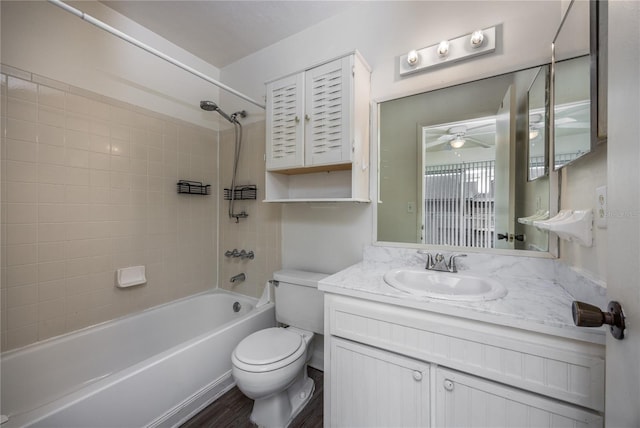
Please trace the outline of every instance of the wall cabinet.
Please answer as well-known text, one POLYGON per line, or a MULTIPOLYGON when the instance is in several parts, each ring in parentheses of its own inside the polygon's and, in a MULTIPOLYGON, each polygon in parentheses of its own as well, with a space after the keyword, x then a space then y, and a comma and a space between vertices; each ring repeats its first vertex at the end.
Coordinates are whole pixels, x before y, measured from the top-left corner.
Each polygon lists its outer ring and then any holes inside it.
POLYGON ((370 91, 370 70, 359 54, 355 52, 266 84, 267 101, 266 136, 266 202, 284 202, 312 200, 343 200, 368 201, 370 91))
POLYGON ((330 294, 325 294, 325 421, 327 426, 409 426, 462 427, 475 426, 498 427, 566 427, 596 428, 603 426, 604 396, 604 346, 417 310, 330 294))

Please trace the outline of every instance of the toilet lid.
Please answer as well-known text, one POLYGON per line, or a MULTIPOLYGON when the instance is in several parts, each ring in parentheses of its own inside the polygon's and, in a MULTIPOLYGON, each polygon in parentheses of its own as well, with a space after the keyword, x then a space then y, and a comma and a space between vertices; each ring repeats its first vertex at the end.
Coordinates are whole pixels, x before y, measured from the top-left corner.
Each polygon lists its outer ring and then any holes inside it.
POLYGON ((238 360, 244 363, 254 365, 263 365, 270 364, 284 359, 295 353, 302 345, 303 341, 300 335, 282 328, 268 328, 254 333, 242 340, 238 345, 235 351, 235 355, 238 360))

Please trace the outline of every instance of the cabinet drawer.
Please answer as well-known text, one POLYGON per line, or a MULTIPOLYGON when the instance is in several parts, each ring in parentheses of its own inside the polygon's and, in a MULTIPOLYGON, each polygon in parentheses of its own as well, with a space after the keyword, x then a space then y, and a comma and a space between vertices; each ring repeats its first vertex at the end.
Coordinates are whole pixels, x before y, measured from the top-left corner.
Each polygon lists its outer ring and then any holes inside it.
POLYGON ((333 295, 325 295, 329 334, 388 350, 414 358, 474 374, 485 378, 599 411, 604 411, 604 350, 603 346, 502 326, 390 305, 333 295))
POLYGON ((479 378, 450 370, 437 368, 435 379, 435 390, 436 402, 435 406, 436 426, 444 428, 477 426, 496 427, 526 427, 549 428, 561 427, 588 428, 601 428, 604 420, 600 415, 535 395, 479 378))

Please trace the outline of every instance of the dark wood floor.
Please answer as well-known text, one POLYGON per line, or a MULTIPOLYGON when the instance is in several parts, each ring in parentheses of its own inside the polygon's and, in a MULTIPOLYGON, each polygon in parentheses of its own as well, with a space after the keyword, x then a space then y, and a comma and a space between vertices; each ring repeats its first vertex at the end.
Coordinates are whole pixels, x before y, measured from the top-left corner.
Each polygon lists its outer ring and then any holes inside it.
MULTIPOLYGON (((252 409, 253 401, 242 394, 236 386, 180 427, 183 428, 231 428, 256 427, 250 422, 249 417, 252 409)), ((310 401, 289 427, 296 428, 319 428, 323 426, 323 372, 309 367, 308 373, 315 383, 315 391, 310 401)))

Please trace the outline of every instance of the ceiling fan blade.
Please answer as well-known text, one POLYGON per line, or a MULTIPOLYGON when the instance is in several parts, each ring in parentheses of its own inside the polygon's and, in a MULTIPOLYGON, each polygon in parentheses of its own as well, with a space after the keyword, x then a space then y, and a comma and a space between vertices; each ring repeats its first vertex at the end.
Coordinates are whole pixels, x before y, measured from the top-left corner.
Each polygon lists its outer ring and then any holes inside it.
POLYGON ((437 140, 428 142, 424 145, 425 147, 425 149, 429 149, 435 147, 439 145, 447 144, 449 142, 445 141, 440 141, 437 140))
POLYGON ((495 147, 495 144, 491 144, 486 142, 481 141, 472 137, 465 137, 466 140, 472 142, 485 148, 488 148, 495 147))
POLYGON ((468 128, 467 130, 467 134, 469 134, 473 131, 477 131, 482 130, 486 128, 490 131, 492 129, 496 130, 495 129, 495 122, 491 122, 493 123, 487 123, 472 127, 468 128))
POLYGON ((557 124, 555 125, 559 128, 568 129, 586 129, 590 128, 590 123, 580 122, 575 121, 577 122, 570 122, 557 124))

